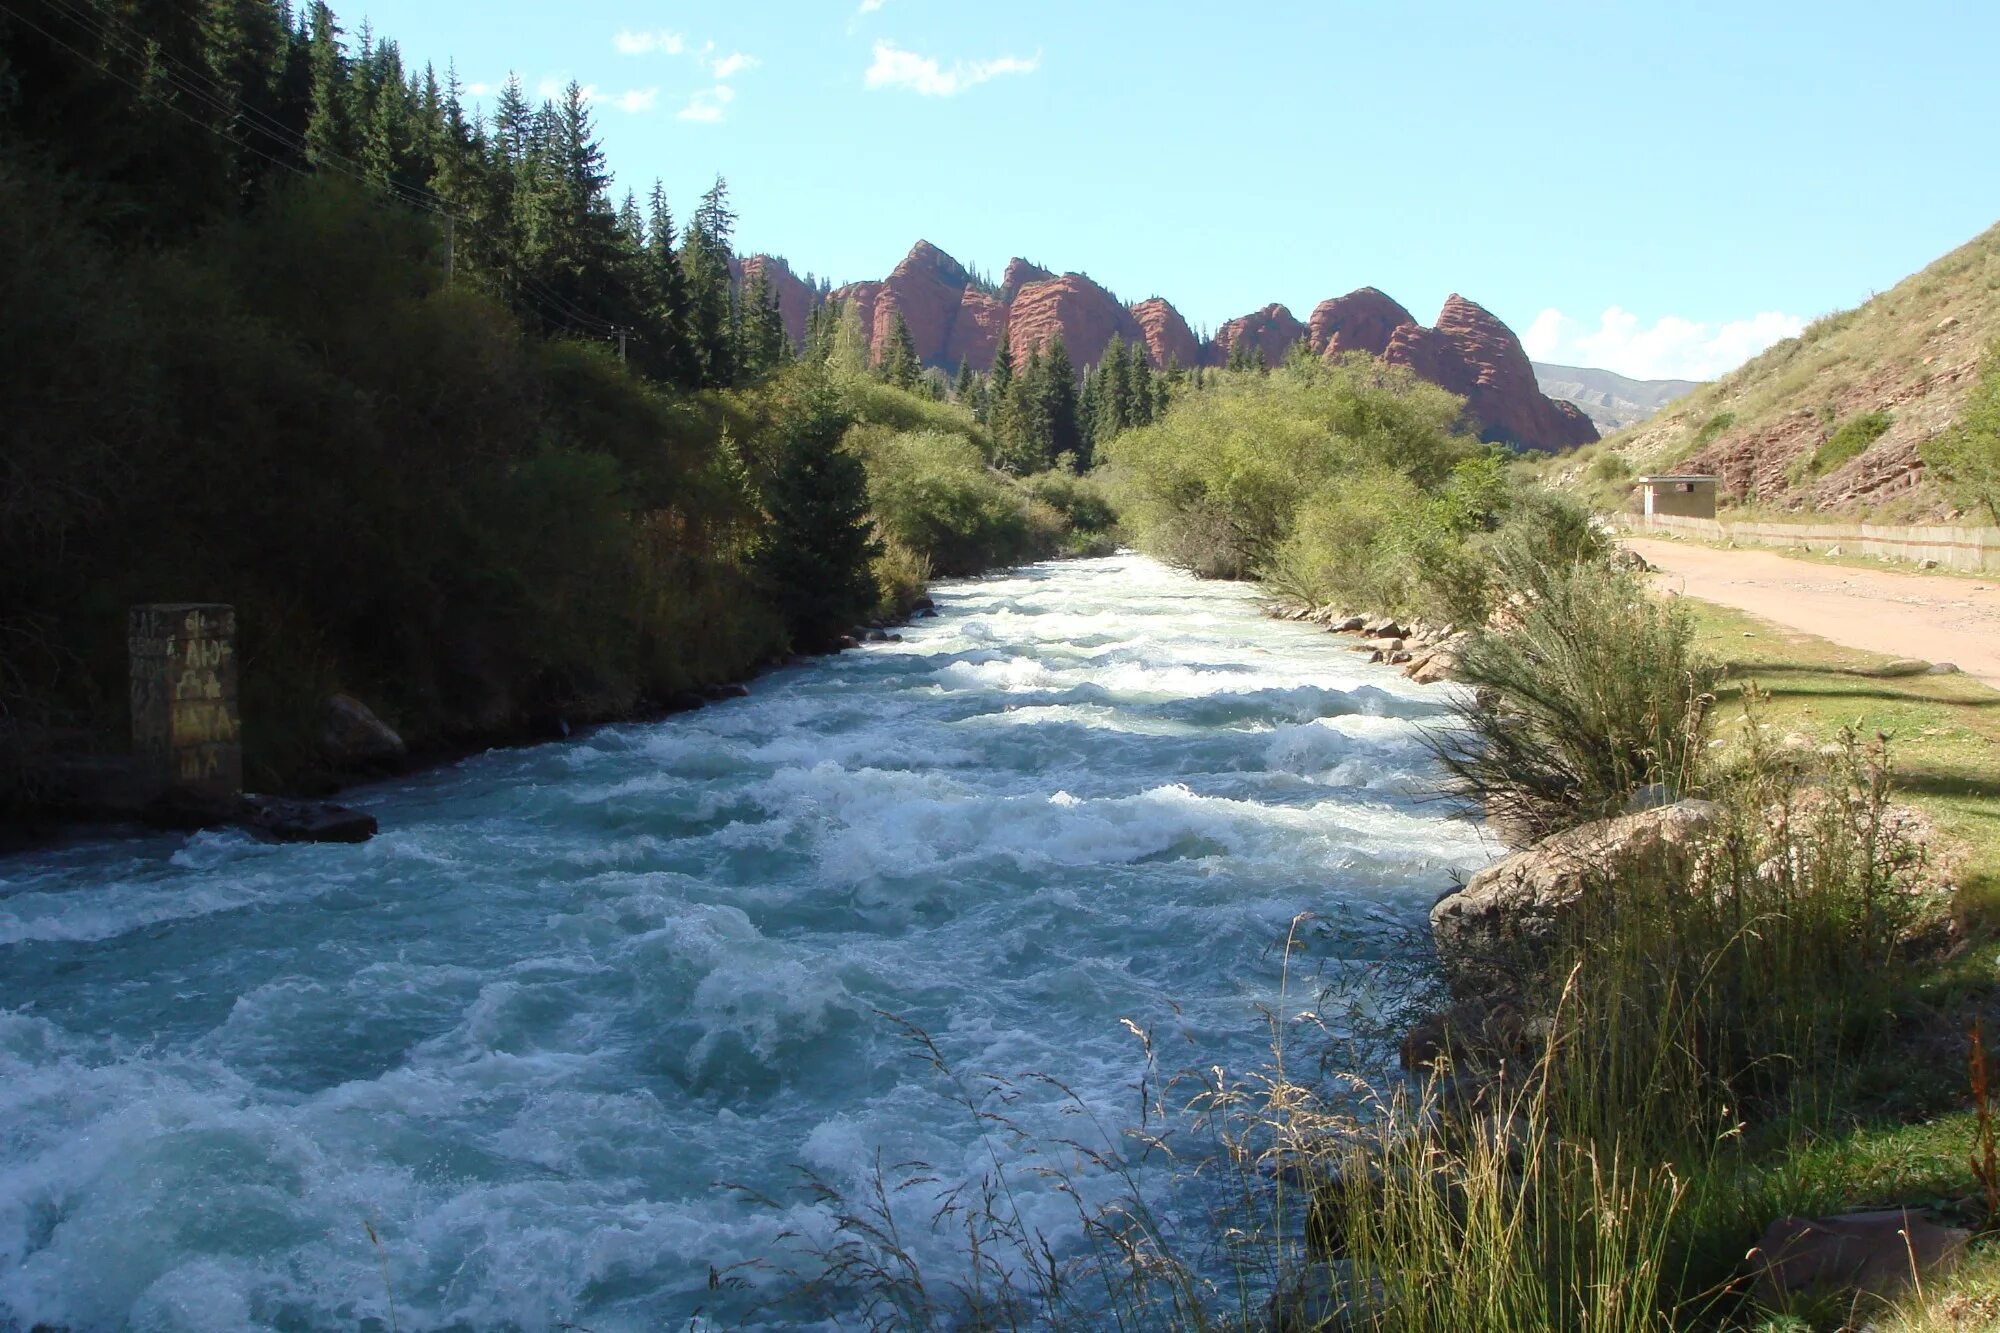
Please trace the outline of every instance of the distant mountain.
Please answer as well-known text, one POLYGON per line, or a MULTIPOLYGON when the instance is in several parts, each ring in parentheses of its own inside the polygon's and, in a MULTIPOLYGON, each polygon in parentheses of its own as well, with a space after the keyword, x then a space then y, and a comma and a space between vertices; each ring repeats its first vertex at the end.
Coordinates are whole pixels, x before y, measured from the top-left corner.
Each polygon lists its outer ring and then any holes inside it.
POLYGON ((1542 392, 1551 398, 1576 404, 1602 432, 1611 432, 1643 421, 1671 402, 1701 387, 1701 382, 1676 379, 1636 380, 1607 370, 1533 362, 1533 369, 1542 392))
POLYGON ((875 354, 881 354, 901 316, 922 363, 952 371, 962 360, 979 372, 991 368, 1003 330, 1019 365, 1037 347, 1059 337, 1079 368, 1097 363, 1112 337, 1145 348, 1154 366, 1224 366, 1240 340, 1274 366, 1300 341, 1326 359, 1364 350, 1466 398, 1468 416, 1483 438, 1551 452, 1593 441, 1599 433, 1582 409, 1544 394, 1518 337, 1492 313, 1454 293, 1431 326, 1420 325, 1400 304, 1370 287, 1322 303, 1304 323, 1278 304, 1224 323, 1211 339, 1199 340, 1172 303, 1157 297, 1129 305, 1080 272, 1058 274, 1019 258, 1010 263, 998 288, 978 280, 953 257, 921 240, 885 280, 851 283, 824 294, 794 275, 781 259, 753 255, 742 262, 745 276, 762 274, 795 341, 801 338, 810 309, 821 299, 842 301, 858 314, 875 354))
POLYGON ((1949 515, 1953 506, 1927 479, 1919 446, 1958 422, 1985 351, 2000 339, 2000 224, 1855 309, 1826 316, 1719 379, 1669 404, 1655 416, 1608 437, 1604 452, 1616 452, 1634 472, 1669 469, 1718 474, 1722 498, 1800 512, 1893 513, 1897 521, 1920 522, 1949 515))

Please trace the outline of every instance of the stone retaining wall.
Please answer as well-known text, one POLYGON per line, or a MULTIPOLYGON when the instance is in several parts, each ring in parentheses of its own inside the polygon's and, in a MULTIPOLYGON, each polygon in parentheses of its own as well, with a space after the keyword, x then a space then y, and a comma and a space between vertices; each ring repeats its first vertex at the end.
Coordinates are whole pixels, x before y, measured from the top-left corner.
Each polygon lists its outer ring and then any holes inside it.
POLYGON ((1975 573, 2000 573, 2000 528, 1935 525, 1884 525, 1861 523, 1794 523, 1699 519, 1680 515, 1617 515, 1617 521, 1629 531, 1683 534, 1709 540, 1782 548, 1808 547, 1820 550, 1838 546, 1843 554, 1879 556, 1916 563, 1934 561, 1940 567, 1975 573))

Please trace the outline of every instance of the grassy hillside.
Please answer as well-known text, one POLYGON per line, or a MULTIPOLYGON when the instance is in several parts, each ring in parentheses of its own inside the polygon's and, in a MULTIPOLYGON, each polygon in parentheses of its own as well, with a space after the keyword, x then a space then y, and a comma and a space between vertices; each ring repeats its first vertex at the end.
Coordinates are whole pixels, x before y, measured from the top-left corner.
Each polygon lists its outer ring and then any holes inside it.
POLYGON ((1921 521, 1951 514, 1951 504, 1924 478, 1917 447, 1954 423, 1976 378, 1980 356, 2000 338, 2000 226, 1995 227, 1856 309, 1827 316, 1715 382, 1673 403, 1656 416, 1556 463, 1553 475, 1564 484, 1593 488, 1607 501, 1628 476, 1665 468, 1721 474, 1725 504, 1768 510, 1867 513, 1893 521, 1921 521))

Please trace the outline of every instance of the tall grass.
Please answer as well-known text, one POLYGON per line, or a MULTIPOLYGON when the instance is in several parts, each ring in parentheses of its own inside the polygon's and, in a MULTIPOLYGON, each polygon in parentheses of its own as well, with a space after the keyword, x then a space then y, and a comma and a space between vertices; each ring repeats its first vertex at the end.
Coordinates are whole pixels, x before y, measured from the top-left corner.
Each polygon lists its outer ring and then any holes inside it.
POLYGON ((1494 546, 1511 613, 1475 640, 1468 674, 1487 694, 1445 756, 1462 793, 1552 828, 1622 809, 1645 787, 1711 802, 1705 827, 1676 858, 1636 857, 1584 839, 1578 893, 1552 936, 1501 944, 1510 993, 1447 1007, 1439 1051, 1413 1082, 1379 1071, 1382 1033, 1366 1034, 1342 1070, 1322 1020, 1343 997, 1283 998, 1267 1015, 1270 1055, 1257 1069, 1162 1074, 1142 1029, 1139 1123, 1114 1132, 1064 1093, 1084 1132, 1050 1140, 1012 1117, 1026 1079, 959 1075, 926 1036, 912 1034, 987 1141, 991 1171, 948 1192, 922 1163, 883 1175, 857 1200, 815 1181, 830 1235, 793 1253, 793 1272, 824 1314, 858 1326, 900 1329, 1378 1330, 1382 1333, 1634 1333, 1761 1326, 1746 1255, 1770 1219, 1842 1206, 1839 1176, 1802 1149, 1830 1128, 1852 1072, 1887 1047, 1912 974, 1905 954, 1925 911, 1923 847, 1895 809, 1886 742, 1850 735, 1823 752, 1770 747, 1749 700, 1748 748, 1723 765, 1705 747, 1711 671, 1695 657, 1687 618, 1596 558, 1594 538, 1539 523, 1494 546), (1075 1204, 1074 1225, 1058 1237, 1027 1226, 1015 1189, 1056 1188, 1075 1204), (957 1238, 953 1277, 929 1277, 916 1235, 928 1228, 957 1238))
POLYGON ((1468 807, 1483 811, 1511 842, 1526 843, 1576 825, 1620 813, 1645 788, 1661 799, 1676 799, 1693 788, 1717 671, 1695 653, 1693 622, 1681 608, 1647 597, 1634 578, 1593 560, 1549 561, 1525 542, 1497 548, 1494 559, 1509 593, 1500 613, 1504 628, 1477 630, 1461 652, 1456 675, 1474 692, 1458 709, 1457 726, 1433 736, 1433 749, 1446 774, 1445 790, 1468 807))

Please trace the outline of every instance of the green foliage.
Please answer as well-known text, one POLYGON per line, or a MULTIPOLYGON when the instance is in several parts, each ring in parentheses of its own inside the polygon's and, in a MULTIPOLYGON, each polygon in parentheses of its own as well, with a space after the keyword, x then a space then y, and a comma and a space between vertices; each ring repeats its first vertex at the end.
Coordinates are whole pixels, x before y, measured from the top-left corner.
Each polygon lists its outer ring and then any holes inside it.
POLYGON ((1734 425, 1736 420, 1735 414, 1730 411, 1719 411, 1706 420, 1693 437, 1692 448, 1697 450, 1711 443, 1734 425))
POLYGON ((1984 358, 1979 379, 1953 429, 1925 443, 1920 450, 1924 462, 1956 505, 1967 511, 1983 509, 1991 520, 2000 524, 2000 345, 1993 347, 1984 358))
MULTIPOLYGON (((1107 446, 1108 476, 1127 526, 1140 546, 1204 577, 1241 578, 1276 574, 1296 596, 1328 599, 1348 577, 1345 561, 1379 530, 1367 510, 1382 504, 1414 523, 1420 518, 1425 496, 1448 487, 1454 468, 1485 453, 1476 442, 1453 434, 1459 400, 1400 371, 1355 362, 1332 367, 1314 363, 1288 366, 1268 376, 1216 376, 1207 390, 1179 395, 1171 409, 1154 424, 1122 433, 1107 446), (1302 523, 1311 533, 1293 542, 1302 523)), ((1462 496, 1423 521, 1447 528, 1468 526, 1484 502, 1462 496)), ((1465 486, 1484 491, 1494 474, 1483 466, 1466 474, 1465 486)), ((1357 572, 1350 577, 1365 585, 1371 576, 1357 572)))
POLYGON ((1116 548, 1115 534, 1117 515, 1103 488, 1094 478, 1080 477, 1063 470, 1053 471, 1024 479, 1022 484, 1031 498, 1060 516, 1069 533, 1069 549, 1074 555, 1107 555, 1116 548))
POLYGON ((1650 598, 1632 577, 1590 560, 1565 561, 1534 524, 1523 523, 1512 538, 1494 546, 1494 560, 1508 594, 1502 629, 1476 629, 1460 654, 1457 676, 1479 696, 1459 705, 1459 726, 1436 737, 1435 747, 1455 796, 1484 812, 1515 841, 1524 843, 1568 827, 1617 814, 1641 788, 1657 788, 1670 799, 1690 791, 1697 781, 1716 670, 1693 651, 1694 625, 1682 607, 1650 598))
POLYGON ((1617 453, 1606 451, 1593 458, 1587 470, 1588 477, 1595 482, 1613 484, 1627 480, 1633 475, 1633 468, 1625 457, 1617 453))
POLYGON ((767 592, 782 617, 795 648, 812 651, 829 647, 850 627, 866 617, 880 598, 871 564, 883 551, 870 532, 868 482, 862 463, 842 443, 852 419, 834 385, 820 372, 802 377, 782 422, 765 499, 771 525, 757 564, 767 592))
POLYGON ((1841 423, 1809 457, 1804 471, 1816 477, 1831 472, 1863 453, 1890 428, 1893 419, 1886 411, 1869 411, 1849 418, 1841 423))
POLYGON ((361 692, 420 748, 461 735, 503 735, 555 714, 576 718, 616 713, 649 696, 739 674, 779 646, 780 634, 739 561, 758 516, 728 453, 699 414, 630 374, 604 346, 527 338, 504 306, 465 287, 444 287, 428 224, 378 206, 343 181, 311 180, 273 191, 255 212, 164 258, 95 245, 80 209, 36 173, 0 163, 4 372, 10 408, 0 469, 0 645, 10 716, 96 732, 115 745, 122 727, 124 606, 142 601, 213 600, 235 604, 243 630, 246 732, 252 781, 281 782, 313 764, 317 703, 331 687, 361 692))
POLYGON ((933 430, 893 433, 878 429, 855 431, 854 444, 866 463, 875 523, 887 543, 925 558, 936 573, 950 578, 1058 553, 1064 523, 1060 516, 1036 510, 1029 493, 1010 479, 988 468, 975 442, 967 436, 933 430))

